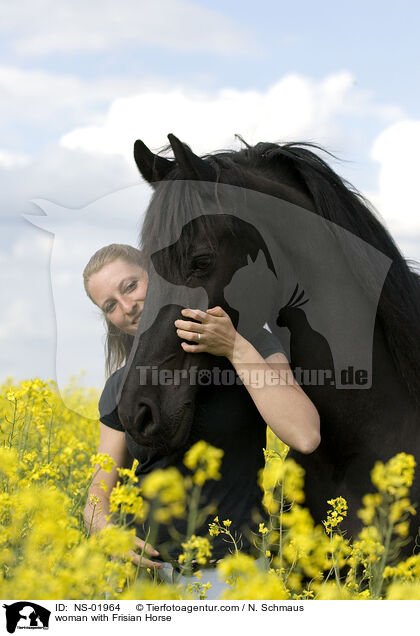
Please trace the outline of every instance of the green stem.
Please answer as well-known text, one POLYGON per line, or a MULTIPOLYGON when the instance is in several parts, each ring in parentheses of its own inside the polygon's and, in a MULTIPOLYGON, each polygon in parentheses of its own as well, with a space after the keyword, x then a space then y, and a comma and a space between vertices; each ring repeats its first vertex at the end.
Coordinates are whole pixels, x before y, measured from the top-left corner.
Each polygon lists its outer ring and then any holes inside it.
MULTIPOLYGON (((191 498, 191 502, 189 508, 187 525, 187 529, 185 541, 187 542, 195 531, 197 524, 197 518, 198 508, 201 492, 202 486, 196 484, 192 491, 191 498)), ((184 563, 182 569, 182 573, 187 576, 192 575, 192 570, 190 561, 184 563)))
POLYGON ((239 551, 236 540, 234 538, 231 532, 224 529, 223 528, 224 533, 228 535, 233 543, 235 549, 235 553, 237 557, 239 553, 239 551))
POLYGON ((9 437, 9 448, 13 447, 12 446, 12 442, 14 434, 14 429, 16 420, 17 404, 17 400, 15 397, 14 402, 14 410, 13 415, 12 428, 9 437))
POLYGON ((380 560, 378 566, 374 568, 372 579, 372 587, 371 592, 372 598, 379 599, 383 582, 383 574, 385 567, 390 545, 394 524, 390 523, 386 532, 384 544, 384 550, 380 560))
POLYGON ((47 452, 47 463, 51 462, 50 461, 50 448, 52 429, 53 413, 52 411, 51 415, 49 427, 48 445, 47 452))
POLYGON ((96 507, 97 504, 95 502, 93 509, 92 514, 88 531, 88 533, 87 537, 89 537, 90 536, 93 522, 94 515, 96 507))
POLYGON ((280 494, 281 492, 281 501, 279 519, 279 548, 278 557, 279 555, 280 568, 284 567, 283 566, 283 559, 282 555, 283 547, 282 535, 283 533, 282 520, 284 509, 284 499, 283 492, 284 482, 282 481, 280 494))
MULTIPOLYGON (((137 564, 137 567, 134 579, 134 581, 136 581, 138 577, 140 566, 141 561, 142 561, 145 550, 145 546, 149 541, 151 531, 150 526, 147 532, 144 540, 144 544, 140 554, 140 556, 139 560, 137 564)), ((144 572, 144 567, 142 570, 142 575, 144 572)))
MULTIPOLYGON (((337 567, 334 556, 334 551, 332 548, 331 552, 332 556, 332 560, 333 566, 336 582, 339 587, 341 587, 340 579, 339 577, 339 573, 337 569, 337 567)), ((333 534, 331 531, 331 545, 332 547, 333 534)))
POLYGON ((188 521, 187 526, 187 531, 186 542, 194 532, 196 528, 196 521, 198 508, 201 492, 202 487, 198 485, 195 485, 192 492, 191 499, 191 503, 189 509, 188 521))
MULTIPOLYGON (((20 458, 22 458, 26 448, 26 444, 29 432, 29 428, 32 420, 32 408, 29 409, 28 407, 32 392, 32 386, 29 390, 28 395, 25 411, 24 419, 22 427, 23 435, 20 440, 19 447, 20 454, 20 458), (26 417, 29 411, 29 418, 26 417), (23 439, 23 445, 22 442, 22 437, 23 439)), ((34 401, 32 397, 32 407, 34 401)))
POLYGON ((282 580, 284 587, 286 587, 288 579, 293 570, 294 567, 297 561, 298 550, 295 550, 295 555, 293 561, 285 579, 282 578, 282 580))

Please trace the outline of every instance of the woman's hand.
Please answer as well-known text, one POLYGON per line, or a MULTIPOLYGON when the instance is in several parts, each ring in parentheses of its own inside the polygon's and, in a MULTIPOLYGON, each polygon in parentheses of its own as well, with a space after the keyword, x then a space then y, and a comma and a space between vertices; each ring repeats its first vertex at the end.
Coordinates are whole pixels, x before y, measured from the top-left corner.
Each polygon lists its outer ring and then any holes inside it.
MULTIPOLYGON (((133 550, 129 550, 125 555, 130 558, 134 565, 145 568, 154 568, 158 569, 162 567, 163 563, 154 562, 144 558, 145 557, 141 558, 141 554, 139 554, 133 550)), ((147 554, 151 556, 156 556, 160 553, 149 544, 145 544, 145 542, 135 535, 134 540, 135 548, 139 548, 142 553, 144 546, 144 554, 147 554)), ((116 591, 119 593, 123 592, 123 588, 118 588, 116 591)), ((116 559, 118 560, 121 557, 112 557, 111 555, 111 560, 116 559)), ((114 525, 113 523, 108 525, 114 525)))
POLYGON ((240 337, 235 329, 229 316, 219 305, 204 312, 198 309, 183 309, 181 312, 186 319, 177 319, 174 323, 177 328, 177 335, 181 338, 192 342, 190 343, 181 342, 181 345, 186 352, 191 353, 207 352, 217 356, 225 356, 230 359, 232 357, 234 348, 236 343, 240 337), (187 320, 189 318, 199 321, 198 323, 187 320))
MULTIPOLYGON (((135 535, 133 539, 134 543, 134 549, 127 551, 126 556, 130 558, 132 562, 140 567, 151 568, 159 568, 163 565, 159 562, 155 562, 148 559, 144 556, 146 554, 150 556, 158 556, 159 552, 152 547, 149 543, 145 543, 143 540, 136 536, 135 535), (140 555, 136 550, 140 550, 140 555), (143 551, 143 557, 140 556, 143 551)), ((109 522, 108 526, 113 526, 115 525, 109 522)))
POLYGON ((127 554, 135 565, 139 565, 139 567, 150 568, 159 568, 163 565, 159 562, 155 562, 145 558, 145 554, 152 556, 158 556, 159 552, 153 548, 150 544, 146 543, 141 539, 136 536, 134 537, 135 549, 139 550, 140 554, 134 550, 130 550, 127 554), (143 557, 141 557, 141 552, 143 552, 143 557))

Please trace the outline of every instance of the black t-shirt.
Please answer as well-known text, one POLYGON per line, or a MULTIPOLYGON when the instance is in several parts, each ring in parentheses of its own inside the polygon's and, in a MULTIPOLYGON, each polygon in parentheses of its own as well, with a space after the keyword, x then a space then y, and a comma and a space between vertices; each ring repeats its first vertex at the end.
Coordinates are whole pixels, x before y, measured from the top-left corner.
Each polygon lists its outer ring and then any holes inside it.
MULTIPOLYGON (((267 521, 267 515, 262 505, 262 492, 258 484, 258 472, 264 465, 263 449, 266 445, 266 425, 245 386, 236 382, 230 385, 209 385, 199 386, 196 397, 195 415, 188 440, 184 447, 170 455, 162 455, 150 448, 138 445, 126 431, 126 443, 131 456, 139 461, 136 471, 140 488, 142 479, 153 470, 175 466, 184 476, 190 472, 183 463, 184 453, 197 441, 202 440, 224 451, 221 467, 221 480, 208 480, 203 487, 199 506, 215 503, 217 511, 207 517, 200 527, 196 529, 195 534, 205 536, 208 531, 208 525, 217 513, 220 521, 228 519, 232 522, 230 529, 234 535, 241 537, 238 548, 246 552, 251 552, 250 531, 258 533, 258 522, 267 521)), ((124 431, 118 417, 116 399, 123 373, 121 368, 107 380, 99 402, 100 422, 114 429, 124 431)), ((261 329, 251 343, 264 359, 276 352, 285 353, 281 344, 267 329, 261 329)), ((182 551, 182 547, 171 539, 166 526, 161 525, 154 544, 163 556, 167 547, 166 558, 176 558, 182 551)), ((220 558, 233 549, 232 543, 226 543, 224 534, 213 538, 213 558, 220 558)), ((174 519, 173 525, 185 538, 187 521, 174 519)), ((144 524, 137 529, 140 537, 144 536, 148 526, 144 524)), ((230 381, 237 376, 232 366, 230 381)))

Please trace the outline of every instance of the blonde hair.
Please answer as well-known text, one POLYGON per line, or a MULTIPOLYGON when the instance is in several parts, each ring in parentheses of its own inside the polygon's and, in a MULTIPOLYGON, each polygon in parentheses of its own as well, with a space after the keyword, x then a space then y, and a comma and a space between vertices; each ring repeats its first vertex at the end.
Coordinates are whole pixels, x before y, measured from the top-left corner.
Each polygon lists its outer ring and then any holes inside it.
MULTIPOLYGON (((122 259, 128 263, 136 265, 147 271, 146 263, 141 251, 127 244, 111 244, 101 248, 93 254, 83 271, 83 280, 86 293, 90 299, 94 302, 89 292, 89 283, 91 276, 99 271, 106 265, 117 259, 122 259)), ((116 327, 108 318, 104 312, 102 312, 106 328, 105 355, 105 368, 107 377, 123 365, 129 354, 135 337, 126 333, 116 327)))

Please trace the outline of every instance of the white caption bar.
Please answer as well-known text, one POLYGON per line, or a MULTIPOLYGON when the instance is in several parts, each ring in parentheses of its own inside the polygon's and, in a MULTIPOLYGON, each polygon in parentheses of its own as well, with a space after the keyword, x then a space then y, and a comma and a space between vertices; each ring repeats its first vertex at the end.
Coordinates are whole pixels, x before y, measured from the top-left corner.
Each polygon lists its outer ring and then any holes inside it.
POLYGON ((28 632, 42 630, 57 634, 68 634, 77 630, 77 636, 97 634, 101 636, 115 636, 116 630, 124 634, 173 634, 174 629, 201 636, 214 636, 215 630, 236 630, 243 628, 255 634, 267 633, 267 629, 279 630, 286 636, 291 633, 318 635, 338 633, 342 636, 354 636, 356 628, 363 633, 370 633, 372 629, 381 632, 381 636, 392 636, 417 623, 420 606, 420 601, 255 601, 251 600, 223 601, 204 600, 200 601, 149 600, 125 601, 64 600, 60 601, 40 600, 26 601, 0 600, 1 613, 0 624, 1 632, 29 636, 28 632))

